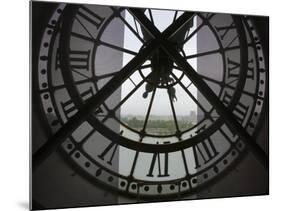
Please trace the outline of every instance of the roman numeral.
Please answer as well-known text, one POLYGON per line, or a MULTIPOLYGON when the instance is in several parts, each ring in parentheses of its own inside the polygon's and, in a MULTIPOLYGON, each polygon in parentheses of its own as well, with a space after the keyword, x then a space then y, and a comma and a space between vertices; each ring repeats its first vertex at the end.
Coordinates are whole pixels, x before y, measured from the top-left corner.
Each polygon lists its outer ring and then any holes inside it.
POLYGON ((230 103, 232 96, 226 91, 225 91, 222 101, 227 107, 229 103, 230 103))
POLYGON ((77 71, 81 71, 83 70, 87 71, 89 70, 89 66, 90 50, 86 51, 76 51, 72 50, 71 49, 69 58, 70 60, 70 64, 72 69, 77 71))
POLYGON ((228 66, 228 75, 229 79, 231 77, 238 77, 239 73, 240 66, 241 66, 239 62, 234 61, 228 58, 227 60, 228 66))
POLYGON ((196 169, 200 167, 203 163, 205 164, 207 163, 214 158, 219 154, 216 149, 210 137, 202 142, 192 147, 194 155, 195 161, 195 167, 196 169))
POLYGON ((71 118, 77 111, 77 108, 76 108, 74 103, 73 103, 72 99, 67 100, 69 101, 63 102, 60 103, 63 111, 67 119, 71 118))
POLYGON ((230 30, 232 30, 236 28, 234 22, 231 22, 231 24, 226 26, 215 27, 218 32, 221 39, 223 40, 230 30))
MULTIPOLYGON (((227 60, 228 66, 228 78, 234 77, 237 78, 239 77, 239 72, 242 70, 240 69, 241 65, 240 63, 235 61, 228 58, 227 60)), ((254 63, 253 59, 252 59, 248 60, 247 76, 245 76, 249 79, 254 79, 254 72, 253 61, 254 63)))
MULTIPOLYGON (((70 67, 71 65, 72 70, 77 71, 89 71, 90 57, 90 50, 86 51, 76 50, 70 50, 69 58, 70 62, 70 67)), ((60 49, 57 49, 56 54, 55 70, 61 68, 60 61, 61 54, 60 49)))
MULTIPOLYGON (((157 177, 167 177, 169 176, 168 169, 169 157, 168 153, 159 153, 154 153, 152 158, 148 174, 146 176, 150 177, 154 177, 153 173, 155 168, 156 162, 158 166, 158 173, 157 177), (164 156, 164 166, 162 165, 161 164, 161 154, 164 156), (163 166, 163 171, 162 169, 163 166)), ((170 143, 168 142, 163 142, 166 143, 170 143)))
POLYGON ((86 101, 90 99, 94 94, 93 90, 90 86, 89 89, 85 90, 84 92, 80 93, 80 95, 84 101, 86 101))
MULTIPOLYGON (((72 99, 70 99, 65 102, 60 102, 62 109, 67 119, 71 118, 78 110, 75 106, 74 101, 73 103, 72 99)), ((90 89, 85 90, 85 91, 80 93, 80 95, 82 98, 82 99, 86 101, 87 100, 92 96, 94 95, 93 91, 91 87, 88 88, 90 89)))
POLYGON ((91 10, 84 6, 81 6, 77 13, 77 16, 85 20, 93 25, 94 25, 98 30, 99 28, 103 23, 105 19, 106 18, 103 18, 99 15, 95 13, 91 10))
POLYGON ((105 160, 105 157, 108 157, 109 158, 107 162, 110 165, 112 165, 112 161, 116 152, 117 148, 118 145, 115 143, 111 142, 100 155, 97 156, 102 160, 105 160))
MULTIPOLYGON (((239 101, 237 105, 235 107, 233 111, 233 113, 237 120, 238 121, 241 123, 243 123, 244 117, 245 119, 247 112, 248 114, 249 108, 249 106, 245 105, 239 101)), ((225 92, 222 100, 225 105, 228 105, 229 104, 231 99, 231 95, 229 93, 225 92)))

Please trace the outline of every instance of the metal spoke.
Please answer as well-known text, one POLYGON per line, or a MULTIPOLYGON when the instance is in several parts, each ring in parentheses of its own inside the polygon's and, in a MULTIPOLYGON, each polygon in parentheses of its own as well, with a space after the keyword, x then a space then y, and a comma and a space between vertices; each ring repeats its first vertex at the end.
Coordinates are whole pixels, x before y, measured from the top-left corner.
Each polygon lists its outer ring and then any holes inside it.
POLYGON ((234 41, 237 40, 238 36, 236 36, 236 38, 235 36, 227 46, 227 48, 231 46, 234 41))
MULTIPOLYGON (((74 116, 69 119, 69 121, 62 126, 42 147, 33 154, 33 161, 32 163, 33 167, 33 171, 59 146, 65 139, 69 135, 91 114, 93 110, 94 110, 102 104, 104 100, 108 98, 123 82, 127 78, 138 68, 139 68, 140 64, 144 63, 147 58, 152 54, 154 50, 158 49, 159 46, 158 41, 152 41, 145 48, 140 51, 136 57, 135 57, 125 66, 98 92, 84 104, 74 116)), ((62 55, 62 61, 68 65, 67 55, 62 55)))
MULTIPOLYGON (((116 111, 120 106, 126 102, 131 95, 135 93, 138 88, 146 81, 146 79, 150 77, 151 73, 143 80, 128 94, 127 95, 117 106, 114 106, 116 107, 112 110, 116 111)), ((136 165, 139 154, 139 151, 136 151, 136 153, 134 157, 133 163, 131 168, 130 175, 131 176, 133 175, 136 165)), ((106 121, 106 118, 107 120, 109 116, 106 116, 102 121, 102 122, 106 121)), ((142 137, 139 141, 141 143, 142 141, 142 137)))
MULTIPOLYGON (((95 39, 86 27, 80 20, 80 19, 76 17, 77 18, 75 18, 84 29, 90 37, 91 40, 96 44, 105 46, 119 51, 133 55, 137 55, 137 52, 135 52, 131 50, 118 46, 112 44, 99 40, 95 39)), ((75 36, 75 34, 78 38, 79 36, 79 34, 73 32, 72 35, 75 36)))
POLYGON ((141 10, 137 9, 129 9, 129 12, 136 18, 146 31, 152 38, 157 38, 162 40, 163 41, 167 39, 172 39, 177 33, 177 32, 181 31, 182 27, 184 27, 186 23, 190 21, 193 18, 194 14, 195 13, 186 12, 181 15, 178 19, 167 28, 166 28, 162 34, 161 33, 152 23, 144 14, 141 10))
MULTIPOLYGON (((238 81, 238 79, 234 79, 231 81, 227 83, 225 83, 222 81, 220 81, 198 73, 198 76, 199 74, 201 78, 205 80, 216 84, 223 87, 233 89, 231 90, 235 90, 237 87, 232 86, 231 84, 235 82, 236 81, 238 81)), ((257 95, 244 90, 243 89, 243 93, 253 98, 256 97, 261 98, 259 99, 263 99, 257 95)), ((176 66, 173 67, 173 68, 178 70, 182 70, 182 69, 176 66)), ((191 84, 193 83, 189 84, 189 87, 191 84)))
POLYGON ((146 64, 148 65, 142 65, 139 69, 138 67, 139 70, 149 68, 151 68, 151 64, 146 64))
MULTIPOLYGON (((234 89, 236 88, 230 85, 230 84, 235 83, 233 82, 238 81, 238 79, 234 79, 231 81, 227 83, 225 83, 222 81, 217 80, 199 73, 197 74, 203 79, 208 81, 219 85, 219 86, 223 86, 229 88, 234 89)), ((182 69, 176 66, 173 66, 173 68, 178 70, 182 70, 182 69)))
POLYGON ((154 24, 153 16, 152 13, 151 9, 148 9, 149 14, 151 22, 154 24))
POLYGON ((136 92, 139 87, 141 87, 141 85, 143 85, 146 80, 147 79, 148 79, 151 74, 151 72, 149 75, 136 86, 125 96, 127 97, 125 97, 115 106, 113 110, 116 111, 123 103, 124 105, 124 102, 128 100, 130 97, 131 96, 136 92))
POLYGON ((132 77, 129 77, 129 79, 135 87, 136 87, 136 86, 135 82, 130 78, 132 77))
POLYGON ((79 143, 77 145, 81 146, 84 145, 85 142, 89 140, 89 138, 97 131, 93 128, 79 143))
POLYGON ((201 74, 199 74, 203 79, 217 84, 221 86, 222 84, 223 86, 223 82, 212 78, 201 74))
POLYGON ((191 34, 186 37, 182 43, 182 45, 183 45, 189 41, 205 24, 204 22, 200 24, 191 34))
MULTIPOLYGON (((198 74, 200 73, 197 74, 201 76, 200 77, 211 82, 215 83, 219 85, 223 85, 223 82, 221 81, 219 81, 215 79, 209 77, 202 74, 198 74)), ((176 66, 173 66, 173 68, 178 70, 182 71, 182 69, 176 66)))
POLYGON ((110 73, 97 76, 92 76, 90 77, 80 73, 80 72, 73 70, 71 71, 75 72, 80 75, 87 79, 85 79, 77 81, 77 83, 75 80, 75 84, 77 84, 77 85, 89 82, 96 82, 97 80, 104 79, 111 77, 112 77, 120 71, 118 71, 110 73))
POLYGON ((138 34, 139 34, 139 32, 136 20, 133 16, 133 18, 135 26, 135 28, 138 34))
MULTIPOLYGON (((114 72, 106 74, 100 75, 96 75, 94 80, 96 81, 102 79, 106 78, 111 77, 118 73, 120 71, 115 71, 117 72, 114 72)), ((138 70, 145 69, 151 67, 151 65, 143 65, 137 69, 140 69, 138 70)), ((134 84, 135 86, 135 83, 134 84)))
MULTIPOLYGON (((125 98, 123 98, 123 100, 118 103, 118 104, 111 110, 115 112, 116 110, 120 108, 120 106, 122 106, 130 97, 131 96, 140 88, 145 81, 150 75, 149 75, 143 80, 127 94, 125 98)), ((110 118, 110 115, 108 114, 100 121, 103 123, 108 119, 110 118)), ((87 122, 94 127, 94 126, 95 125, 91 124, 91 121, 87 122)), ((93 133, 97 130, 93 129, 92 133, 93 133)), ((83 144, 81 141, 79 144, 81 143, 81 145, 83 144)))
MULTIPOLYGON (((184 84, 180 81, 179 80, 179 84, 188 95, 198 106, 206 115, 208 112, 206 110, 193 95, 184 84)), ((177 80, 178 80, 177 76, 173 73, 171 71, 171 75, 177 80)))
POLYGON ((222 50, 221 48, 219 49, 213 50, 200 53, 198 53, 190 55, 185 56, 186 59, 199 58, 197 57, 205 56, 218 53, 229 51, 238 49, 242 46, 238 45, 235 45, 237 46, 223 48, 222 50))
MULTIPOLYGON (((214 107, 219 114, 224 117, 224 119, 231 129, 235 131, 249 148, 250 148, 256 157, 265 168, 268 168, 268 157, 262 149, 252 138, 243 127, 236 119, 232 112, 227 108, 225 106, 219 99, 216 95, 206 83, 197 73, 193 68, 186 60, 185 58, 181 56, 177 49, 169 42, 167 42, 165 32, 162 35, 158 30, 147 18, 147 17, 140 12, 135 10, 130 11, 136 16, 147 31, 149 33, 155 38, 161 38, 160 40, 162 49, 168 54, 183 71, 194 84, 197 88, 214 107)), ((247 43, 246 38, 241 42, 247 43)), ((183 16, 183 14, 179 19, 183 16)))
POLYGON ((185 58, 181 56, 178 52, 173 46, 168 43, 162 43, 163 48, 177 64, 194 84, 197 88, 214 107, 219 114, 224 117, 224 119, 231 129, 235 131, 240 137, 252 150, 256 157, 265 168, 268 168, 268 157, 258 144, 255 143, 255 142, 242 125, 237 121, 232 112, 228 110, 225 106, 219 99, 206 83, 197 73, 190 64, 186 62, 185 58))
POLYGON ((175 21, 177 17, 178 11, 175 11, 174 15, 173 22, 175 21))
POLYGON ((107 73, 109 74, 97 75, 95 77, 95 81, 102 79, 103 79, 114 76, 115 75, 120 71, 115 71, 117 72, 107 73))
POLYGON ((122 21, 130 30, 143 44, 145 42, 141 36, 139 34, 137 30, 136 32, 133 28, 128 22, 121 14, 120 16, 120 12, 113 7, 110 8, 115 12, 118 12, 118 16, 122 21))

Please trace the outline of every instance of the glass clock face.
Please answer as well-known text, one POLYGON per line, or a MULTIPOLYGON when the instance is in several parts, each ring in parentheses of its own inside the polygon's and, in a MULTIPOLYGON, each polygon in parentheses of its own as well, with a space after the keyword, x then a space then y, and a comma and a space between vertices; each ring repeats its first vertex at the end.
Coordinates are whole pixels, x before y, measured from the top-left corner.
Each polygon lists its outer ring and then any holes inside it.
POLYGON ((89 5, 73 5, 59 4, 50 18, 42 37, 38 60, 36 83, 37 92, 44 118, 52 134, 57 134, 67 122, 75 121, 75 117, 94 97, 101 96, 87 117, 77 123, 75 127, 67 137, 63 137, 63 141, 60 147, 62 152, 81 173, 86 173, 89 179, 103 184, 105 188, 112 188, 122 193, 140 197, 176 197, 194 192, 208 184, 212 184, 240 163, 248 145, 243 138, 243 133, 236 132, 238 127, 251 136, 255 135, 263 121, 268 83, 267 70, 262 43, 251 17, 226 14, 185 12, 180 11, 149 9, 132 9, 120 7, 89 5), (209 89, 202 87, 192 76, 193 72, 209 89), (209 100, 212 95, 220 104, 209 100), (232 115, 226 116, 220 107, 232 115), (187 62, 187 68, 178 60, 187 62), (133 60, 137 61, 137 65, 131 66, 133 60), (129 69, 131 74, 121 74, 129 69), (231 122, 240 123, 236 128, 231 122), (182 59, 176 60, 176 53, 182 59), (157 39, 157 33, 163 37, 157 39))

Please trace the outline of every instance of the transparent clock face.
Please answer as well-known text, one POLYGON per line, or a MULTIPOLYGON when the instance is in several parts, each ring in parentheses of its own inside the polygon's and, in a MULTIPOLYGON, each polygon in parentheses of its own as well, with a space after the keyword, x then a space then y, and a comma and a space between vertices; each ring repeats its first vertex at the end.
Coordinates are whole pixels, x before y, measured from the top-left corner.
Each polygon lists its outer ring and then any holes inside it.
MULTIPOLYGON (((177 197, 178 195, 191 193, 215 181, 238 164, 242 155, 246 150, 245 143, 226 121, 226 119, 209 100, 204 92, 165 50, 157 48, 141 62, 129 76, 122 79, 122 84, 106 97, 92 113, 64 141, 61 148, 70 163, 74 163, 79 172, 87 174, 91 180, 101 183, 107 188, 112 188, 125 194, 136 195, 140 197, 177 197)), ((38 92, 45 120, 53 133, 57 132, 64 124, 77 114, 78 110, 97 94, 121 71, 151 43, 154 38, 129 8, 91 5, 72 5, 60 4, 53 13, 42 37, 38 61, 38 92)), ((263 48, 253 22, 250 17, 210 13, 186 13, 182 11, 147 9, 140 9, 148 21, 161 33, 166 33, 166 29, 178 22, 183 14, 190 14, 189 20, 166 40, 173 47, 207 85, 249 135, 254 135, 263 119, 268 80, 263 48)))

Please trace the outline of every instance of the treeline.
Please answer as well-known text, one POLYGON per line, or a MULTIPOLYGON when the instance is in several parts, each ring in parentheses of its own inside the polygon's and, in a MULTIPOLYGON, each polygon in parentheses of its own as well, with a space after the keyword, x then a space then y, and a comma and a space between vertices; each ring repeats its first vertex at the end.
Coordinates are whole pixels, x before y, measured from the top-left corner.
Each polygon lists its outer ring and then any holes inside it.
MULTIPOLYGON (((164 120, 156 119, 152 119, 154 120, 149 120, 146 127, 148 129, 157 129, 161 130, 165 129, 170 132, 176 131, 175 130, 175 123, 174 119, 164 120)), ((144 120, 137 119, 136 117, 129 118, 127 117, 123 117, 121 120, 127 125, 132 128, 137 129, 138 129, 142 128, 144 124, 144 120)), ((178 120, 178 125, 180 130, 184 130, 192 127, 193 125, 192 123, 186 120, 178 120)))

